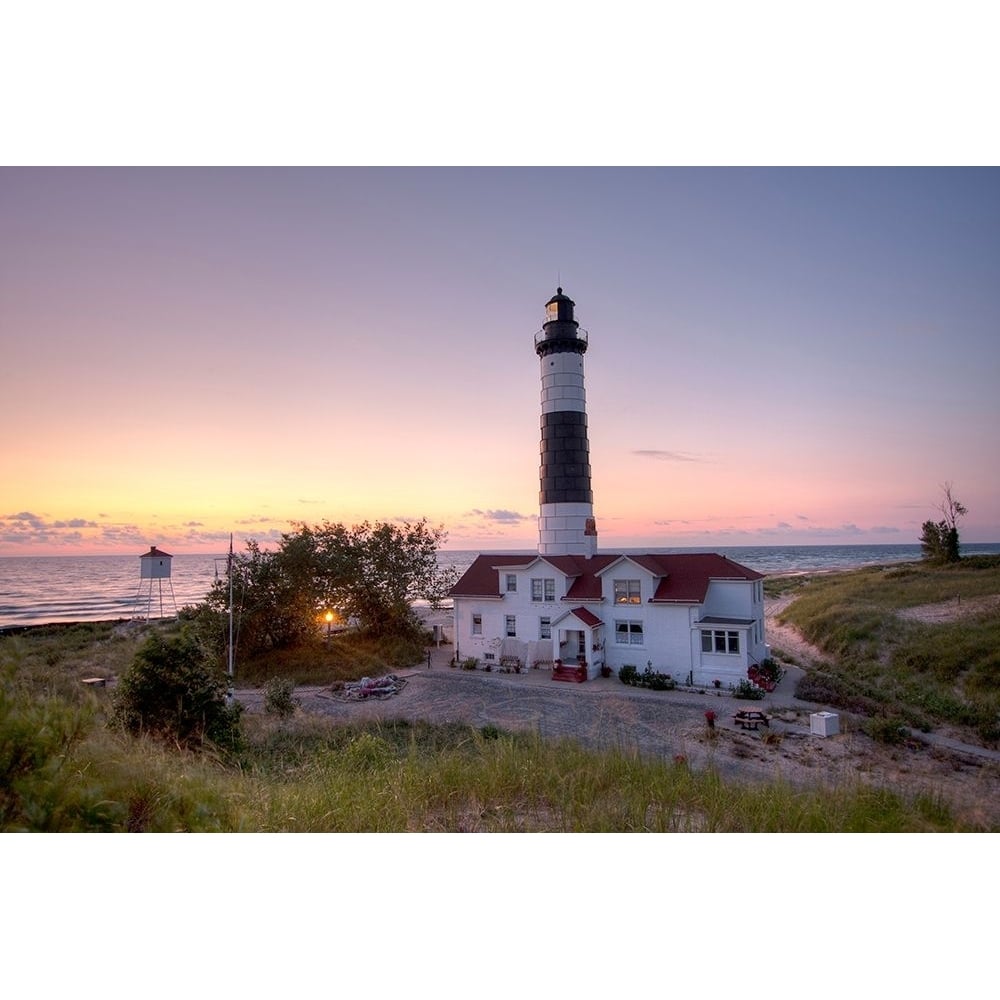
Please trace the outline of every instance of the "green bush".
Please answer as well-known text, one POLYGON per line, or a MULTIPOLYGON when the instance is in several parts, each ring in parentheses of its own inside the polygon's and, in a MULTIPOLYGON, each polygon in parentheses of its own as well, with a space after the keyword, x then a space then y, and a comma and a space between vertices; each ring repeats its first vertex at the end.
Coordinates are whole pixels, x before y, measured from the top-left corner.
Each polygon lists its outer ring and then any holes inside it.
POLYGON ((659 691, 676 689, 676 683, 669 674, 654 671, 648 666, 639 679, 639 684, 649 689, 659 691))
POLYGON ((909 734, 908 728, 900 718, 893 716, 876 716, 863 722, 863 728, 866 733, 878 742, 891 745, 897 745, 903 743, 909 734))
POLYGON ((734 692, 734 698, 745 700, 759 700, 763 699, 766 692, 746 679, 741 679, 736 686, 734 692))
POLYGON ((267 714, 275 715, 281 718, 288 718, 294 714, 296 705, 293 695, 296 683, 290 679, 273 677, 264 686, 264 709, 267 714))
POLYGON ((641 675, 634 665, 625 665, 618 670, 619 680, 624 684, 631 686, 644 687, 650 690, 671 690, 676 687, 676 683, 670 675, 658 672, 652 670, 651 666, 647 666, 641 675))
POLYGON ((241 706, 227 704, 227 679, 224 673, 209 666, 206 654, 186 627, 178 635, 167 637, 153 631, 119 682, 114 701, 114 721, 125 731, 134 735, 146 733, 183 747, 190 747, 209 742, 224 748, 232 748, 238 744, 241 706))
POLYGON ((760 678, 772 684, 777 685, 782 679, 785 673, 784 669, 772 658, 765 658, 758 666, 758 674, 760 678))

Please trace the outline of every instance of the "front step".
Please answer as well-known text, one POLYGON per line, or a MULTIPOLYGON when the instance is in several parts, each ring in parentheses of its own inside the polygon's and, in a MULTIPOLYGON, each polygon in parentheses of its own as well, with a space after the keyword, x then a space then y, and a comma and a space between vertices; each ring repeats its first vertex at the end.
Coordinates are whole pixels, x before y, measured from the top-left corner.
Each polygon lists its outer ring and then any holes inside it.
POLYGON ((586 665, 569 665, 558 663, 553 669, 552 678, 553 681, 559 681, 581 683, 587 681, 587 669, 586 665))

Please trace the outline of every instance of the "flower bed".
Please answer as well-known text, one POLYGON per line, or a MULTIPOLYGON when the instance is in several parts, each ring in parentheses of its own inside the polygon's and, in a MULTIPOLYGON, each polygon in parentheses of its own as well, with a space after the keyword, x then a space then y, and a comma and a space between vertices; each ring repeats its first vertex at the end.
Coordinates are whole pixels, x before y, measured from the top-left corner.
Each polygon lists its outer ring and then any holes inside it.
POLYGON ((747 673, 749 681, 764 691, 770 693, 774 691, 784 674, 784 670, 772 659, 766 659, 759 664, 752 664, 748 669, 747 673))

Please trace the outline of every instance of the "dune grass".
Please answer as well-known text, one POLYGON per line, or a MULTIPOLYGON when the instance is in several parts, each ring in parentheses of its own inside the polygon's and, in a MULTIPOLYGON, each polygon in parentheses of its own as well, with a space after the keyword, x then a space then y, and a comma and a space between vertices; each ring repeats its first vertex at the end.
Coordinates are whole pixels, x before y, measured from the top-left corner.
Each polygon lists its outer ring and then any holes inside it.
POLYGON ((80 678, 123 670, 143 637, 108 626, 0 638, 0 829, 35 831, 258 831, 263 832, 512 831, 803 832, 948 831, 975 828, 956 818, 947 801, 849 781, 803 789, 779 781, 768 784, 725 782, 712 770, 694 771, 684 762, 644 759, 625 749, 596 752, 570 741, 550 742, 532 734, 398 721, 350 727, 300 713, 289 719, 263 715, 244 715, 242 742, 231 752, 184 750, 109 728, 112 689, 89 690, 80 678))
POLYGON ((1000 594, 1000 557, 975 557, 947 567, 915 564, 884 568, 876 567, 839 574, 817 576, 798 583, 795 599, 781 618, 797 627, 807 639, 834 657, 832 667, 810 672, 800 688, 800 696, 866 714, 896 716, 924 730, 942 722, 964 726, 991 745, 1000 740, 1000 618, 994 606, 937 625, 903 619, 897 612, 913 607, 944 604, 959 611, 963 601, 974 607, 976 599, 1000 594))

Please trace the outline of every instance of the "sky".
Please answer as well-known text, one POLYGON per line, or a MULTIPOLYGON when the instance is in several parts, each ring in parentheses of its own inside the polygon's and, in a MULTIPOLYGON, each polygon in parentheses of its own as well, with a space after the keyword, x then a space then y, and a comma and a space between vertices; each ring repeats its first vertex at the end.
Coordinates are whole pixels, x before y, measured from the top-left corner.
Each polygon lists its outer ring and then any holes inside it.
POLYGON ((531 548, 537 541, 539 366, 532 344, 548 299, 562 284, 591 340, 585 363, 595 506, 601 547, 915 542, 949 481, 969 512, 961 526, 964 541, 1000 540, 1000 291, 1000 171, 995 169, 579 168, 7 168, 0 171, 0 456, 0 555, 134 552, 154 543, 173 552, 218 551, 234 535, 270 543, 297 522, 426 519, 447 529, 449 549, 531 548))

